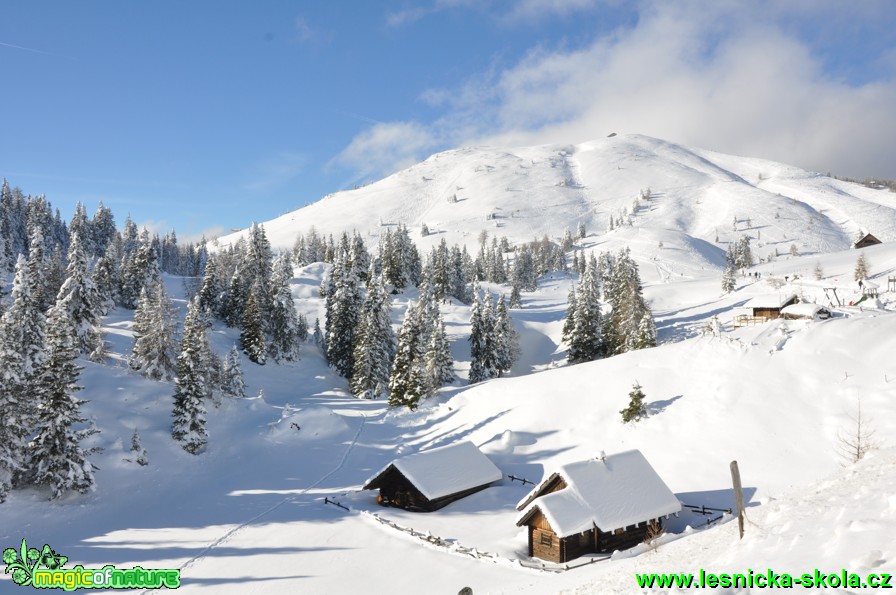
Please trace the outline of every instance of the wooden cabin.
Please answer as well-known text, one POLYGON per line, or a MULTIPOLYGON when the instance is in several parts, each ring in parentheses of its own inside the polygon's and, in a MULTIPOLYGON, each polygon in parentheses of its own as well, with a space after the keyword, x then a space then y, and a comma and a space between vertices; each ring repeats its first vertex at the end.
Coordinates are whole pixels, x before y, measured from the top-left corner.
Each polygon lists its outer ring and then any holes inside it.
POLYGON ((796 293, 782 294, 775 293, 757 296, 745 303, 734 317, 734 326, 738 327, 756 324, 761 324, 771 320, 780 318, 782 309, 799 302, 796 293))
POLYGON ((516 524, 528 527, 528 552, 531 556, 558 563, 564 563, 586 554, 626 549, 644 541, 650 527, 661 528, 663 519, 681 511, 681 504, 654 470, 640 451, 632 450, 564 465, 550 475, 516 506, 521 512, 516 524))
POLYGON ((868 246, 880 244, 882 243, 879 239, 872 235, 871 233, 866 234, 855 242, 853 247, 856 249, 864 248, 868 246))
POLYGON ((503 477, 502 472, 470 441, 462 441, 452 445, 436 448, 400 458, 394 460, 365 483, 363 489, 379 489, 378 501, 381 505, 399 507, 410 511, 431 512, 441 508, 454 501, 486 488, 503 477))

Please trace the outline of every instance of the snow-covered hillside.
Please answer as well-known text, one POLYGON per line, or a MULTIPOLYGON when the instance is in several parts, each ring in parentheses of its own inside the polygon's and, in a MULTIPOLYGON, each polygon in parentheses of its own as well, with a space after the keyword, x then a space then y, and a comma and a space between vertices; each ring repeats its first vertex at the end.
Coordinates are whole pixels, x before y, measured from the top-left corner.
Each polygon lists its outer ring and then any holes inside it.
MULTIPOLYGON (((624 227, 602 238, 609 245, 643 243, 642 249, 631 248, 644 259, 654 255, 659 242, 684 254, 663 259, 682 266, 723 264, 724 248, 717 244, 749 234, 758 240, 753 247, 759 256, 788 253, 793 243, 801 254, 848 249, 860 228, 884 241, 896 240, 896 195, 762 159, 735 157, 639 135, 621 135, 578 145, 513 148, 465 148, 436 154, 419 164, 364 187, 327 196, 321 200, 263 224, 275 247, 290 248, 297 233, 305 233, 313 226, 326 233, 358 230, 372 246, 384 228, 401 223, 416 231, 425 223, 434 234, 417 240, 424 249, 444 238, 449 244, 465 243, 474 248, 481 230, 519 242, 547 235, 553 239, 582 222, 590 232, 602 235, 609 229, 611 219, 630 213, 633 228, 624 227), (635 199, 649 188, 651 196, 634 207, 635 199)), ((243 232, 219 238, 226 246, 243 232)))
MULTIPOLYGON (((423 247, 443 239, 475 245, 482 230, 522 242, 544 234, 554 237, 584 221, 589 235, 576 243, 587 252, 630 246, 640 266, 646 296, 657 319, 659 347, 568 367, 560 334, 573 273, 552 273, 512 311, 523 354, 508 376, 468 387, 470 307, 453 301, 442 306, 458 380, 413 410, 391 408, 382 400, 356 400, 313 342, 303 343, 300 362, 259 366, 242 357, 250 399, 226 399, 208 414, 209 449, 198 457, 186 453, 170 437, 173 383, 146 381, 125 365, 132 343, 133 312, 116 309, 103 321, 112 356, 104 365, 81 361, 84 410, 99 426, 96 492, 50 502, 41 490, 15 490, 0 508, 0 548, 47 544, 77 565, 181 569, 187 593, 455 593, 467 585, 476 593, 640 593, 634 572, 814 572, 895 573, 896 569, 896 361, 891 353, 896 327, 896 294, 884 290, 896 272, 896 195, 834 180, 773 162, 720 155, 639 136, 621 136, 576 146, 507 150, 465 149, 441 154, 371 186, 337 195, 263 225, 275 246, 286 248, 312 225, 326 234, 357 228, 373 247, 382 224, 428 225, 437 234, 416 240, 423 247), (526 531, 516 526, 516 505, 531 488, 506 476, 538 481, 564 463, 635 448, 640 450, 682 503, 722 508, 734 506, 728 463, 739 461, 749 522, 742 542, 729 516, 706 527, 707 517, 684 510, 653 549, 644 546, 568 571, 528 558, 526 531), (362 484, 396 457, 460 440, 475 442, 506 475, 496 485, 427 515, 380 507, 362 484), (733 329, 734 309, 756 296, 775 292, 825 304, 837 288, 832 320, 778 322, 733 329), (720 293, 720 268, 728 242, 750 233, 758 254, 780 253, 738 279, 734 293, 720 293), (863 250, 882 295, 862 301, 852 274, 858 252, 849 247, 859 227, 885 241, 863 250), (854 426, 858 403, 879 447, 854 466, 838 453, 854 426), (644 388, 649 416, 636 424, 622 424, 620 412, 635 381, 644 388), (651 191, 627 224, 608 232, 608 223, 649 187, 651 191), (138 466, 128 448, 136 427, 151 464, 138 466), (714 316, 722 330, 707 331, 714 316)), ((296 306, 311 321, 324 315, 318 287, 329 266, 317 263, 298 269, 291 285, 296 306)), ((210 332, 213 349, 225 355, 240 333, 217 322, 210 332)), ((167 276, 167 287, 183 317, 189 280, 167 276)), ((398 324, 418 290, 394 295, 393 321, 398 324)))

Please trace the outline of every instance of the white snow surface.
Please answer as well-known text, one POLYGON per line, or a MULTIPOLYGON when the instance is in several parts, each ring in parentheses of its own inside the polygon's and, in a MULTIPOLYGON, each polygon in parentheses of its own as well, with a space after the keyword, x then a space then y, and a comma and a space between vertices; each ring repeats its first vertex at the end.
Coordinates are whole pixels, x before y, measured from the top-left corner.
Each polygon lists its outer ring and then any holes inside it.
MULTIPOLYGON (((535 498, 522 512, 520 521, 536 507, 544 514, 556 534, 560 537, 565 537, 597 527, 606 532, 681 512, 681 504, 639 450, 629 450, 599 458, 594 458, 562 465, 555 473, 566 482, 567 487, 555 492, 535 498)), ((538 493, 545 486, 543 481, 523 502, 538 493)))
MULTIPOLYGON (((714 153, 642 136, 624 135, 579 145, 508 149, 480 148, 446 152, 370 186, 340 193, 264 225, 275 246, 288 249, 297 232, 359 230, 372 250, 384 226, 401 221, 415 229, 425 221, 434 234, 417 238, 422 253, 437 241, 465 242, 476 252, 481 231, 518 242, 546 234, 555 241, 584 221, 588 234, 575 245, 584 254, 630 246, 658 327, 659 347, 569 367, 560 334, 574 273, 548 274, 512 313, 523 355, 507 376, 468 387, 470 307, 454 302, 441 305, 459 380, 420 403, 419 410, 391 409, 383 400, 355 400, 312 341, 302 345, 300 362, 259 366, 242 357, 249 398, 208 405, 209 448, 197 457, 184 452, 170 437, 173 383, 148 381, 129 369, 126 359, 133 345, 133 312, 116 309, 102 320, 110 357, 102 364, 81 360, 82 413, 102 430, 83 446, 105 448, 89 458, 98 466, 96 491, 49 501, 46 488, 14 489, 0 508, 0 548, 49 545, 75 565, 181 569, 183 594, 312 593, 455 593, 468 585, 476 594, 641 593, 634 572, 746 572, 747 568, 802 572, 896 573, 896 357, 896 294, 888 290, 888 277, 896 275, 896 196, 769 161, 714 153), (748 519, 743 541, 729 517, 706 527, 707 517, 689 512, 670 519, 656 549, 642 546, 580 568, 556 573, 528 557, 526 530, 516 526, 516 505, 531 488, 506 476, 537 482, 567 462, 638 448, 681 503, 726 508, 735 505, 728 464, 739 461, 748 519), (474 442, 507 475, 493 486, 428 515, 379 506, 362 482, 396 458, 464 440, 474 442), (732 330, 734 310, 758 294, 792 292, 804 300, 831 307, 834 317, 824 321, 780 321, 732 330), (732 294, 719 290, 726 247, 749 234, 761 279, 741 275, 732 294), (862 295, 853 275, 858 252, 851 243, 861 228, 884 242, 862 250, 881 297, 852 306, 862 295), (840 455, 844 439, 855 434, 858 403, 877 447, 855 465, 840 455), (624 425, 620 415, 635 381, 643 387, 649 417, 624 425), (607 222, 648 186, 652 192, 631 215, 632 225, 608 230, 607 222), (136 427, 150 464, 141 468, 128 446, 136 427)), ((296 307, 312 323, 325 313, 318 287, 329 266, 318 263, 297 269, 292 286, 296 307)), ((166 276, 167 288, 182 319, 194 280, 166 276)), ((216 323, 210 330, 212 348, 223 356, 238 339, 239 331, 216 323)), ((393 297, 394 325, 418 294, 412 289, 393 297)), ((15 592, 8 574, 0 574, 0 592, 15 592)), ((717 594, 743 595, 744 589, 716 589, 717 594)), ((509 288, 482 284, 497 295, 509 288)))
POLYGON ((823 308, 821 305, 814 303, 797 303, 784 307, 781 311, 781 315, 788 315, 811 318, 820 312, 823 308))
POLYGON ((431 449, 396 459, 365 482, 365 488, 390 467, 393 466, 405 476, 427 499, 432 500, 497 481, 503 477, 502 472, 471 441, 463 440, 452 444, 431 449))
POLYGON ((796 293, 770 293, 753 297, 744 304, 743 307, 748 308, 779 308, 784 304, 793 299, 798 297, 796 293))

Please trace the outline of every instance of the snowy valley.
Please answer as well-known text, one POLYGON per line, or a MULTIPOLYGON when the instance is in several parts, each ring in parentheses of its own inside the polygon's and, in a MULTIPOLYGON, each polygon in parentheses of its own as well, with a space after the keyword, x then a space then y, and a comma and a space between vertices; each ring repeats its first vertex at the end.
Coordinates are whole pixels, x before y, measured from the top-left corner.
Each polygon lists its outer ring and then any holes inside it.
MULTIPOLYGON (((896 195, 762 159, 725 155, 639 135, 620 135, 579 145, 514 148, 468 148, 445 152, 373 184, 333 195, 262 224, 274 252, 292 252, 298 234, 339 235, 356 231, 374 256, 386 230, 406 226, 422 258, 443 241, 465 247, 471 256, 495 239, 516 245, 545 237, 560 246, 567 230, 576 235, 566 257, 571 270, 548 272, 510 313, 519 338, 520 356, 506 375, 469 385, 471 305, 448 296, 440 304, 456 378, 411 408, 390 406, 386 399, 358 399, 311 338, 301 343, 298 361, 255 363, 240 353, 247 396, 207 404, 207 447, 191 455, 170 437, 175 382, 144 378, 127 365, 134 341, 134 311, 116 306, 101 321, 108 354, 100 363, 79 358, 82 413, 101 431, 84 442, 103 451, 89 458, 97 466, 95 491, 48 501, 47 489, 15 488, 0 507, 0 548, 47 544, 79 565, 181 569, 182 590, 192 593, 455 593, 468 586, 475 593, 642 593, 634 573, 813 572, 896 573, 896 358, 896 195), (723 509, 735 506, 728 463, 739 461, 748 516, 744 539, 738 539, 736 518, 682 511, 654 543, 558 565, 531 558, 516 506, 532 487, 509 476, 537 483, 562 464, 638 448, 681 503, 723 509), (658 346, 569 366, 562 334, 570 289, 581 282, 571 260, 629 248, 655 321, 658 346), (497 483, 431 514, 381 507, 363 484, 396 457, 469 439, 504 473, 497 483), (771 295, 824 305, 834 314, 826 320, 782 320, 735 326, 750 299, 771 295), (748 236, 756 264, 733 277, 734 291, 722 292, 727 249, 748 236), (647 417, 625 425, 620 417, 634 383, 645 391, 647 417), (873 448, 856 464, 842 450, 855 434, 873 431, 873 448), (138 465, 130 446, 136 428, 149 465, 138 465), (853 275, 860 253, 868 260, 861 289, 853 275), (856 250, 855 239, 870 232, 882 243, 856 250)), ((296 310, 310 323, 326 320, 321 283, 332 274, 332 264, 297 264, 288 285, 296 310)), ((162 277, 181 326, 200 279, 167 274, 162 277)), ((240 331, 214 319, 207 332, 212 350, 223 358, 240 339, 240 331)), ((395 332, 420 295, 419 287, 391 294, 391 318, 395 332)), ((223 252, 250 234, 247 229, 209 242, 210 253, 223 252)), ((497 297, 511 292, 510 284, 482 282, 482 289, 497 297)), ((4 592, 15 590, 9 575, 0 575, 4 592)), ((750 591, 719 587, 721 594, 750 591)))

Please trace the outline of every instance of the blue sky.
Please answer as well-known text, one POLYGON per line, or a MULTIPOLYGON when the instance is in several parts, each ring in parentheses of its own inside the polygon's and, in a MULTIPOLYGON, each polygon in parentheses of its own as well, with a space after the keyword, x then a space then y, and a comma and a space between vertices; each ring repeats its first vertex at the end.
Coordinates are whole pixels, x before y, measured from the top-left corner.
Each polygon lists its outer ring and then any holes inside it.
POLYGON ((896 2, 882 0, 853 3, 828 0, 756 1, 488 0, 284 1, 94 1, 82 3, 11 0, 4 2, 0 24, 0 175, 30 194, 43 194, 68 217, 79 200, 92 212, 100 200, 115 211, 119 225, 126 215, 161 232, 174 227, 181 237, 230 229, 269 219, 333 192, 389 174, 440 150, 468 144, 520 145, 585 141, 612 132, 636 132, 732 153, 777 159, 822 172, 896 178, 896 2))

